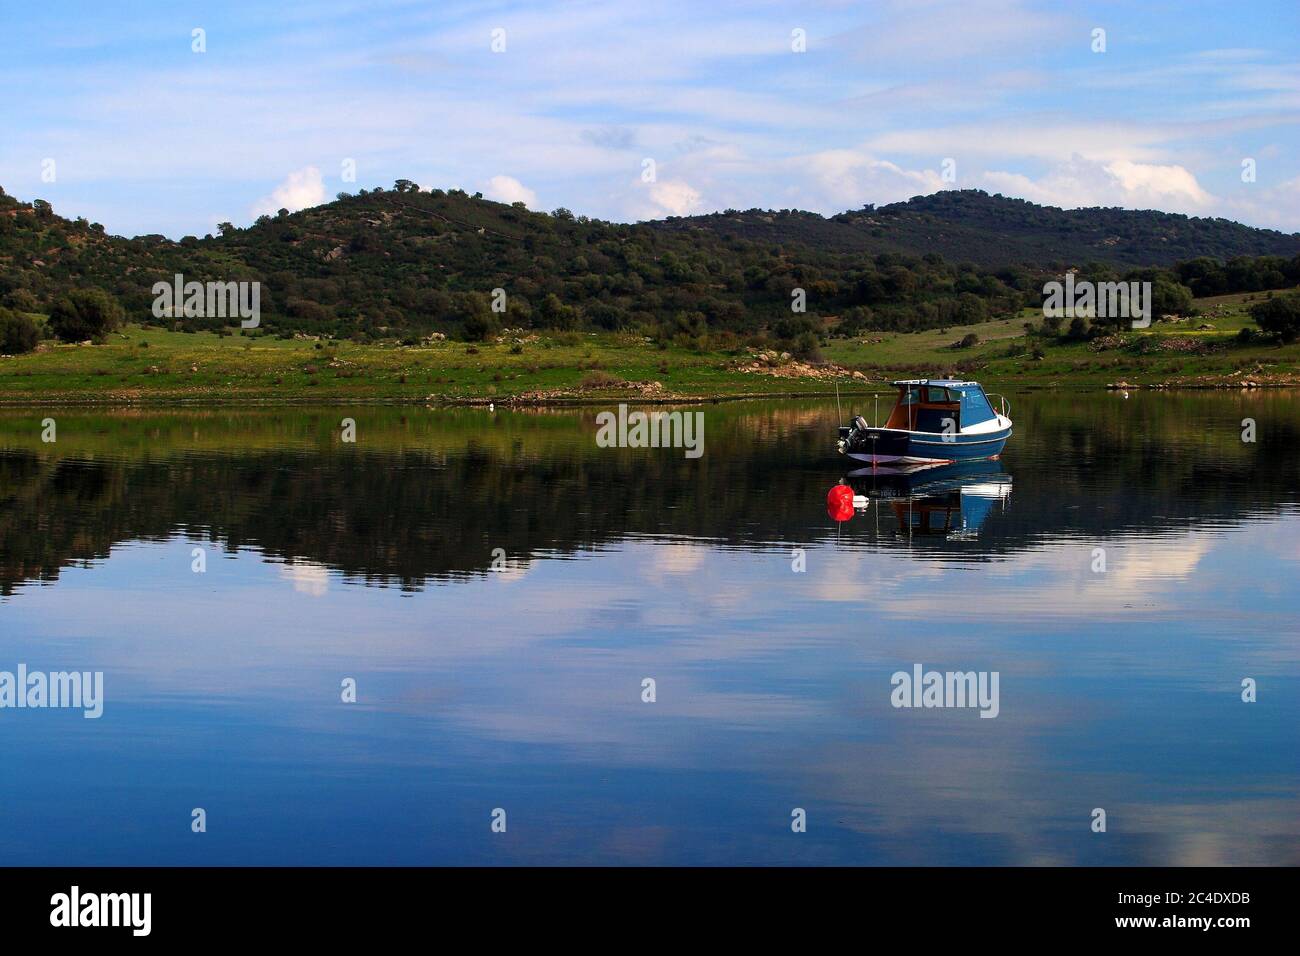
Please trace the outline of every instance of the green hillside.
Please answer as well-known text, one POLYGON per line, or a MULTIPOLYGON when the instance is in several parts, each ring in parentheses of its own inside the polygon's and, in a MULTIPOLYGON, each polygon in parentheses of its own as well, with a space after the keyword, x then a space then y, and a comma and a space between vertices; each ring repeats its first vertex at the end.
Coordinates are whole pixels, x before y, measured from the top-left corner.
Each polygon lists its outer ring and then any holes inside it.
POLYGON ((179 274, 188 282, 259 282, 262 317, 254 336, 290 339, 297 335, 416 345, 436 334, 485 341, 505 331, 630 333, 679 347, 728 351, 759 334, 801 356, 813 356, 828 337, 882 331, 938 330, 1013 318, 1041 303, 1043 284, 1071 265, 1092 279, 1147 279, 1155 284, 1157 316, 1187 311, 1190 294, 1216 294, 1286 287, 1300 282, 1298 239, 1222 221, 1104 209, 1065 211, 973 192, 951 192, 826 219, 807 213, 748 213, 628 225, 592 220, 561 209, 548 214, 399 180, 393 189, 365 190, 301 212, 262 217, 245 229, 222 223, 220 235, 174 241, 155 235, 129 239, 108 235, 99 224, 62 218, 46 201, 21 202, 0 192, 0 309, 36 316, 51 315, 74 289, 101 289, 122 306, 126 323, 151 324, 184 334, 230 331, 237 321, 213 316, 155 317, 153 285, 179 274), (1132 255, 1143 269, 1080 256, 1096 251, 1088 243, 1132 255), (1159 270, 1175 253, 1199 256, 1159 270))
POLYGON ((997 268, 1011 265, 1064 268, 1094 262, 1120 266, 1169 266, 1180 261, 1204 257, 1222 260, 1245 256, 1294 256, 1300 253, 1300 235, 1253 228, 1226 219, 1193 217, 1157 211, 1110 208, 1061 209, 975 190, 946 190, 898 203, 846 212, 829 218, 797 210, 753 210, 671 219, 655 225, 663 230, 704 232, 762 242, 794 242, 869 255, 891 252, 914 255, 937 254, 948 260, 997 268))

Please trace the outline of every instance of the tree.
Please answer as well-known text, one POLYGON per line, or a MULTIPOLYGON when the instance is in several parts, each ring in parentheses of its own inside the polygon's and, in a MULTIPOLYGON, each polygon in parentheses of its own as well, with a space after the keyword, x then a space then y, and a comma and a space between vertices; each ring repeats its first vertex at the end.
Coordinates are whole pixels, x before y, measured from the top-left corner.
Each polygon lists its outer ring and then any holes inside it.
POLYGON ((818 328, 818 323, 810 316, 806 314, 792 314, 776 321, 773 326, 773 331, 777 338, 783 340, 794 340, 806 332, 811 332, 815 334, 818 328))
POLYGON ((110 294, 98 289, 84 289, 71 291, 55 302, 49 314, 49 328, 60 339, 66 342, 80 342, 88 339, 97 341, 118 327, 124 319, 124 309, 110 294))
POLYGON ((13 355, 29 352, 35 348, 39 340, 39 332, 31 317, 0 307, 0 354, 13 355))
POLYGON ((1260 329, 1276 336, 1283 342, 1293 342, 1300 336, 1300 294, 1293 293, 1287 295, 1277 296, 1252 305, 1249 310, 1252 317, 1260 329))
POLYGON ((4 305, 18 312, 35 312, 40 311, 40 303, 32 292, 24 288, 15 288, 4 296, 4 305))
POLYGON ((1193 306, 1192 293, 1187 287, 1179 283, 1159 279, 1153 283, 1151 304, 1153 317, 1159 319, 1169 315, 1186 315, 1190 313, 1193 306))
POLYGON ((454 310, 463 318, 463 334, 467 341, 484 341, 496 332, 498 325, 495 314, 491 310, 487 300, 480 292, 458 293, 454 298, 454 310))
POLYGON ((561 330, 573 330, 577 324, 577 314, 573 307, 562 302, 558 296, 550 292, 543 300, 539 309, 541 326, 561 330))
POLYGON ((235 231, 234 225, 230 222, 222 222, 217 225, 218 232, 224 236, 235 231))
POLYGON ((871 327, 874 320, 874 313, 868 306, 853 306, 843 312, 838 330, 846 335, 854 335, 871 327))
POLYGON ((955 323, 966 325, 983 322, 988 319, 988 311, 985 301, 973 293, 969 292, 963 292, 958 297, 955 323))
POLYGON ((626 312, 617 305, 601 302, 595 302, 584 309, 584 316, 592 326, 611 331, 618 330, 626 326, 628 319, 626 312))

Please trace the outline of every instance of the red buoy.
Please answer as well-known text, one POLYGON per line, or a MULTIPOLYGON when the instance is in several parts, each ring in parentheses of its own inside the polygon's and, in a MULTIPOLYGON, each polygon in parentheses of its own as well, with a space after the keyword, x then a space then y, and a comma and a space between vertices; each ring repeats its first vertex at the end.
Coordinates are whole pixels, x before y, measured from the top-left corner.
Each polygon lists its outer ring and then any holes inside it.
POLYGON ((838 484, 830 489, 827 496, 827 513, 834 520, 838 522, 846 521, 852 518, 854 514, 853 500, 854 494, 853 490, 849 485, 838 484))

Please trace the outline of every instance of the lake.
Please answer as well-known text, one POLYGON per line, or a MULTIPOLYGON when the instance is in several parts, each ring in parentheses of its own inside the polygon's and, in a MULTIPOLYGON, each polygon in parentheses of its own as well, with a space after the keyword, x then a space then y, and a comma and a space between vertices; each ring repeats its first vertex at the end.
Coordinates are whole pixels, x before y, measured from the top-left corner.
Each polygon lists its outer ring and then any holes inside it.
MULTIPOLYGON (((834 448, 835 400, 705 404, 703 452, 691 459, 678 448, 600 448, 596 408, 517 411, 404 407, 161 410, 7 409, 0 413, 0 671, 103 672, 102 717, 73 708, 0 708, 0 861, 10 865, 277 864, 1300 864, 1300 395, 1280 391, 1011 394, 1016 430, 1000 462, 951 474, 851 476, 867 503, 842 523, 829 517, 826 494, 845 474, 834 448), (895 707, 895 676, 930 670, 997 675, 996 717, 973 707, 895 707)), ((870 399, 843 408, 873 418, 870 399)))

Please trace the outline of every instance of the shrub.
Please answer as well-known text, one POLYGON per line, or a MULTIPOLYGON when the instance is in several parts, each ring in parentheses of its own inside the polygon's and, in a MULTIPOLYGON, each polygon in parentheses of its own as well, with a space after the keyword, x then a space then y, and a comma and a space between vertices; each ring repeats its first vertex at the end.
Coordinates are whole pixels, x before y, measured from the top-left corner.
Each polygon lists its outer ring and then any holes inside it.
POLYGON ((467 341, 484 341, 494 334, 497 328, 497 323, 493 314, 484 310, 472 312, 464 321, 464 336, 467 341))
POLYGON ((624 384, 624 380, 616 375, 600 370, 591 370, 579 382, 581 388, 586 389, 612 388, 624 384))
POLYGON ((33 320, 28 316, 0 307, 0 354, 20 354, 32 351, 39 341, 39 332, 33 320))
POLYGON ((70 292, 55 302, 49 316, 49 328, 60 339, 67 342, 80 342, 88 339, 100 341, 120 325, 124 317, 124 312, 121 306, 113 297, 99 289, 84 289, 70 292))
POLYGON ((795 338, 791 350, 795 356, 806 361, 815 362, 821 361, 820 342, 818 337, 813 331, 804 331, 795 338))
POLYGON ((1260 329, 1275 336, 1282 342, 1291 342, 1300 336, 1300 294, 1293 293, 1264 300, 1251 306, 1250 314, 1260 329))

